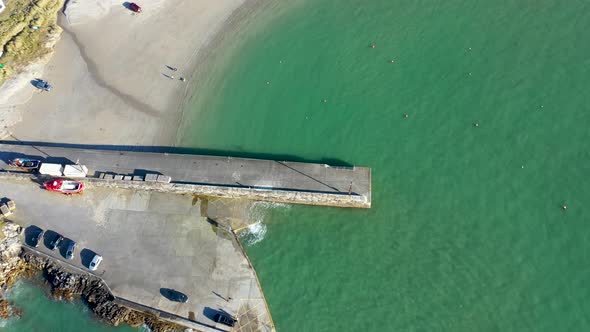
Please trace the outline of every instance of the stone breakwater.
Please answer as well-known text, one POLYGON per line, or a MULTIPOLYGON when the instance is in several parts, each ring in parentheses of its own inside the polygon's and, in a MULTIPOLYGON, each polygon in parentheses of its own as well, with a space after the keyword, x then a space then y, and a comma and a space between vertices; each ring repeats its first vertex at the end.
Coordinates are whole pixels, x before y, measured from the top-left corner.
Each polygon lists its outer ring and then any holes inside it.
POLYGON ((33 253, 24 250, 20 257, 25 261, 27 265, 37 270, 42 271, 45 278, 51 288, 53 296, 59 300, 72 300, 77 297, 82 297, 94 314, 104 321, 115 326, 125 323, 131 326, 136 327, 145 324, 154 332, 175 331, 181 331, 186 328, 169 322, 163 322, 153 315, 132 310, 114 303, 114 298, 102 280, 91 275, 86 275, 74 273, 69 271, 64 267, 55 263, 51 260, 47 258, 38 256, 33 253))
MULTIPOLYGON (((104 283, 100 278, 90 275, 76 273, 48 258, 37 255, 31 251, 23 249, 20 242, 20 235, 23 229, 18 225, 9 221, 5 221, 2 226, 2 235, 0 242, 0 287, 4 290, 21 277, 29 277, 41 273, 51 289, 52 296, 57 300, 72 300, 79 297, 83 299, 91 310, 101 320, 115 326, 124 323, 136 327, 146 324, 153 332, 176 331, 182 331, 186 329, 182 326, 168 322, 161 321, 154 315, 133 310, 115 303, 114 298, 104 283)), ((20 310, 7 301, 0 297, 0 319, 6 319, 21 315, 20 310)))
MULTIPOLYGON (((371 202, 366 196, 354 195, 314 192, 296 191, 242 187, 219 186, 175 183, 162 183, 154 182, 132 181, 107 180, 95 178, 85 178, 84 181, 87 188, 91 186, 113 188, 152 191, 165 193, 182 194, 187 194, 205 197, 212 197, 238 199, 244 199, 283 203, 356 208, 371 208, 371 202)), ((32 174, 14 173, 6 172, 0 174, 0 179, 27 180, 39 178, 32 174)))

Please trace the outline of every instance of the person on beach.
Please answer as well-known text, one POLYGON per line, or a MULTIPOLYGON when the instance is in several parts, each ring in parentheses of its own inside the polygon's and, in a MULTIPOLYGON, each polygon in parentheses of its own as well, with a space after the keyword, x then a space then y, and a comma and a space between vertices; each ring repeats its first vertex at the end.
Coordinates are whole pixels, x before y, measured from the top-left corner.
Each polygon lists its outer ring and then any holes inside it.
POLYGON ((184 77, 180 77, 180 81, 185 82, 186 81, 184 77))

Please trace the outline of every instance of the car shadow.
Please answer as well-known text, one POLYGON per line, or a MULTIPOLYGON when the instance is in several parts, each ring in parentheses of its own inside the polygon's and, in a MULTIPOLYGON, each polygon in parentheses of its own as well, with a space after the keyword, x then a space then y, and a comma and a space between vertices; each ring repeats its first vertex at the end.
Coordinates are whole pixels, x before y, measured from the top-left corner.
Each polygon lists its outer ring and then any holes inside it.
POLYGON ((169 300, 173 300, 172 299, 173 290, 168 288, 160 288, 160 293, 161 295, 169 300))
POLYGON ((73 242, 73 240, 64 237, 64 240, 63 240, 61 245, 59 249, 60 253, 62 257, 66 258, 66 255, 68 247, 71 242, 73 242))
POLYGON ((85 248, 80 251, 80 256, 82 264, 84 267, 88 268, 92 260, 96 254, 95 252, 89 249, 85 248))
POLYGON ((43 244, 44 242, 45 247, 49 248, 50 243, 59 233, 56 232, 51 230, 47 230, 43 236, 43 244))
POLYGON ((41 228, 35 225, 30 225, 32 226, 27 227, 24 232, 25 238, 25 240, 24 238, 26 244, 32 247, 35 247, 35 243, 33 242, 33 238, 43 231, 41 228))
POLYGON ((203 310, 203 315, 208 318, 212 320, 215 320, 215 316, 216 314, 220 313, 220 311, 212 308, 210 307, 205 307, 203 310))
POLYGON ((179 291, 173 289, 167 288, 160 288, 160 294, 164 297, 171 301, 179 302, 179 299, 177 299, 181 296, 185 296, 186 297, 187 295, 179 291))
POLYGON ((38 78, 36 78, 30 81, 31 86, 32 85, 36 88, 37 88, 37 84, 42 80, 38 78))

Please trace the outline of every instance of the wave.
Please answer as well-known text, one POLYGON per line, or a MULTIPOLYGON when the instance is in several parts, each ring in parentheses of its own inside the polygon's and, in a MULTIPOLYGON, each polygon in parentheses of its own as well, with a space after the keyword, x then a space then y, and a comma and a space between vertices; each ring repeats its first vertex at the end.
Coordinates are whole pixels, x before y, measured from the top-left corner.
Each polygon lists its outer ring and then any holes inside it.
POLYGON ((267 226, 261 221, 259 221, 253 224, 252 224, 242 231, 239 235, 240 241, 247 246, 252 246, 260 242, 264 239, 267 232, 267 226))

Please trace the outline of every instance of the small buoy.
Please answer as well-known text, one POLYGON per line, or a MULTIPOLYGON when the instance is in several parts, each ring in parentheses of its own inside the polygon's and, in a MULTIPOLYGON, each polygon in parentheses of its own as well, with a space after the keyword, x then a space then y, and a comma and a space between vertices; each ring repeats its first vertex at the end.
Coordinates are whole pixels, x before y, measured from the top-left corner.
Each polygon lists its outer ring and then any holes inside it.
POLYGON ((323 103, 327 103, 327 99, 323 99, 323 103))
POLYGON ((567 205, 563 205, 562 208, 563 210, 567 210, 567 205))
POLYGON ((375 44, 371 44, 370 47, 374 49, 375 47, 376 49, 376 45, 375 44))
POLYGON ((270 83, 270 81, 267 81, 266 84, 269 85, 270 83))
POLYGON ((395 62, 394 59, 391 59, 390 62, 391 63, 393 64, 395 62))
POLYGON ((479 122, 478 124, 477 122, 473 124, 475 127, 479 127, 479 122))
POLYGON ((404 118, 409 118, 409 115, 408 114, 404 114, 404 118))

